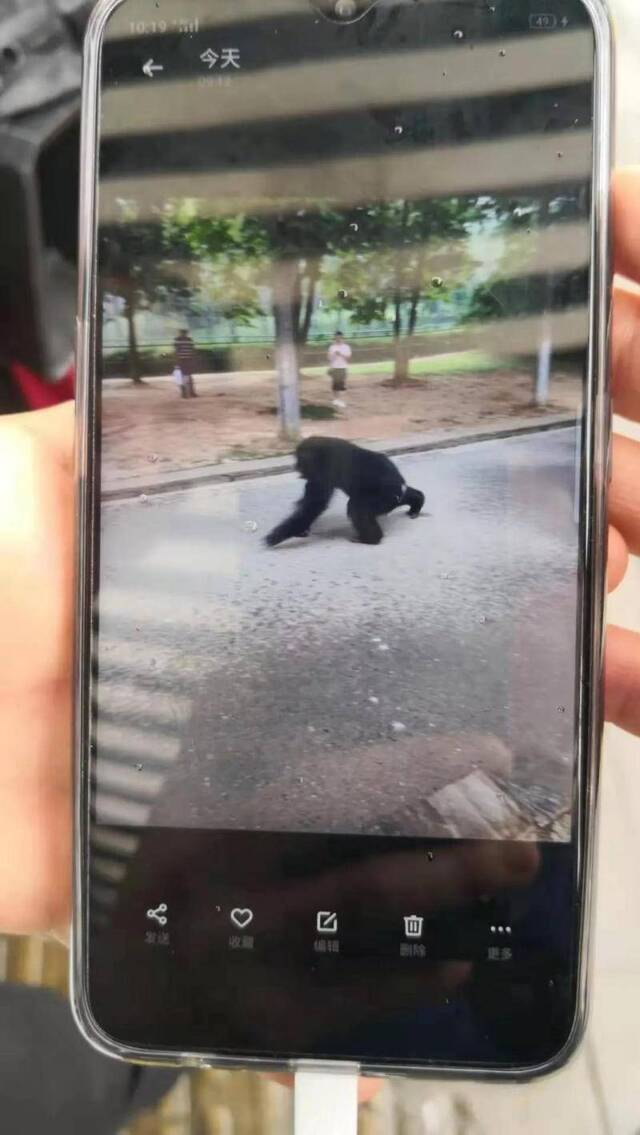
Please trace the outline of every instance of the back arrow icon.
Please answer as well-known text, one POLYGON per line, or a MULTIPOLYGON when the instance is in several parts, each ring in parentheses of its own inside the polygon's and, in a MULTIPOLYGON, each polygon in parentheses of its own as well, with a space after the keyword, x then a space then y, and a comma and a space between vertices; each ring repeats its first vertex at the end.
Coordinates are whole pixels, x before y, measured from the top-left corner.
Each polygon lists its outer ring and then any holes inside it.
POLYGON ((163 71, 164 69, 163 65, 157 64, 154 63, 153 59, 149 59, 143 66, 142 70, 145 75, 150 78, 154 78, 154 73, 159 71, 163 71))

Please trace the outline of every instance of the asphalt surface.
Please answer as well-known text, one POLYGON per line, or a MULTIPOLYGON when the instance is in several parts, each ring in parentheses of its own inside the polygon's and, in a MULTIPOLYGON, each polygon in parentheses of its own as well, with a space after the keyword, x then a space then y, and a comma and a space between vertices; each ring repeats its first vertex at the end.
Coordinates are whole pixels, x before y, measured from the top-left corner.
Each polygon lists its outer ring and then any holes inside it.
POLYGON ((524 789, 536 787, 546 801, 570 801, 573 738, 577 531, 574 503, 576 435, 570 428, 405 456, 396 460, 409 484, 422 489, 427 499, 424 516, 411 521, 402 510, 383 520, 385 540, 375 548, 354 542, 341 493, 307 538, 267 550, 262 538, 301 494, 301 481, 292 473, 107 504, 103 512, 100 674, 102 678, 98 810, 103 821, 185 826, 443 835, 427 799, 433 792, 477 767, 492 769, 524 789))

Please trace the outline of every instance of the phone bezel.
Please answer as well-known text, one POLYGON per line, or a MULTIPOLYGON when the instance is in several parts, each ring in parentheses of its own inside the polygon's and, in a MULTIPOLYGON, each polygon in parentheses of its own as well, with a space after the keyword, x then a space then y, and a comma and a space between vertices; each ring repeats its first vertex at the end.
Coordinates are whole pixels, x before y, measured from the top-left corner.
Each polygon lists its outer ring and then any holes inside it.
MULTIPOLYGON (((584 458, 581 471, 584 508, 581 555, 580 670, 576 776, 576 877, 581 915, 578 930, 577 994, 573 1024, 567 1043, 554 1057, 537 1066, 496 1069, 468 1066, 437 1067, 431 1073, 443 1077, 515 1082, 532 1079, 560 1068, 578 1047, 586 1025, 590 960, 589 944, 593 917, 599 759, 603 720, 602 697, 607 508, 606 499, 611 447, 611 409, 608 373, 611 272, 609 191, 612 161, 613 71, 613 32, 606 0, 580 0, 590 15, 595 38, 592 209, 592 239, 590 275, 589 353, 584 420, 584 458)), ((291 1070, 315 1068, 385 1075, 398 1073, 428 1076, 429 1068, 420 1064, 375 1065, 363 1062, 358 1070, 348 1061, 242 1059, 201 1053, 147 1049, 124 1045, 105 1034, 92 1015, 88 994, 88 925, 90 809, 90 762, 89 751, 92 597, 95 502, 94 498, 95 410, 92 385, 95 371, 97 272, 97 165, 101 95, 101 64, 103 36, 110 17, 128 0, 99 0, 92 13, 85 40, 82 110, 75 464, 76 508, 76 558, 74 755, 75 769, 73 923, 71 942, 71 1003, 76 1023, 89 1043, 104 1054, 124 1060, 157 1065, 231 1068, 246 1064, 257 1070, 291 1070)))

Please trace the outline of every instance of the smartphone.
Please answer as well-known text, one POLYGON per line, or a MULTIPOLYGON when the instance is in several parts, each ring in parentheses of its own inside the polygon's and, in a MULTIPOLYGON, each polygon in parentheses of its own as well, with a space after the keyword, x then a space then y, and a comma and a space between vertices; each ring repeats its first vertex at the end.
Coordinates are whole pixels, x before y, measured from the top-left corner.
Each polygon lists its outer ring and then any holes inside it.
POLYGON ((73 968, 75 1014, 87 1038, 105 1052, 132 1060, 277 1068, 342 1061, 374 1074, 393 1070, 513 1078, 555 1069, 575 1047, 584 1028, 601 696, 605 510, 610 424, 607 368, 611 35, 604 6, 590 0, 102 0, 88 30, 84 87, 78 401, 77 826, 73 968))

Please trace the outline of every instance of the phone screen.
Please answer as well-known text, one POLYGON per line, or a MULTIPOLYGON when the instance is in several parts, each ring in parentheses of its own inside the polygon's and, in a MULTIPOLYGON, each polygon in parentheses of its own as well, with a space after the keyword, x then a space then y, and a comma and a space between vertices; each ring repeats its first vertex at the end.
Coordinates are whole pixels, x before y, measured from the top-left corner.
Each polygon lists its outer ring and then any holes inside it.
POLYGON ((377 2, 362 14, 346 1, 331 9, 302 0, 220 3, 125 0, 107 22, 101 57, 95 339, 91 665, 87 685, 91 794, 88 998, 100 1032, 139 1050, 215 1053, 233 1058, 341 1057, 370 1063, 514 1068, 544 1063, 564 1047, 576 1014, 578 917, 577 840, 585 609, 583 540, 585 420, 589 405, 595 32, 580 0, 495 3, 377 2))

